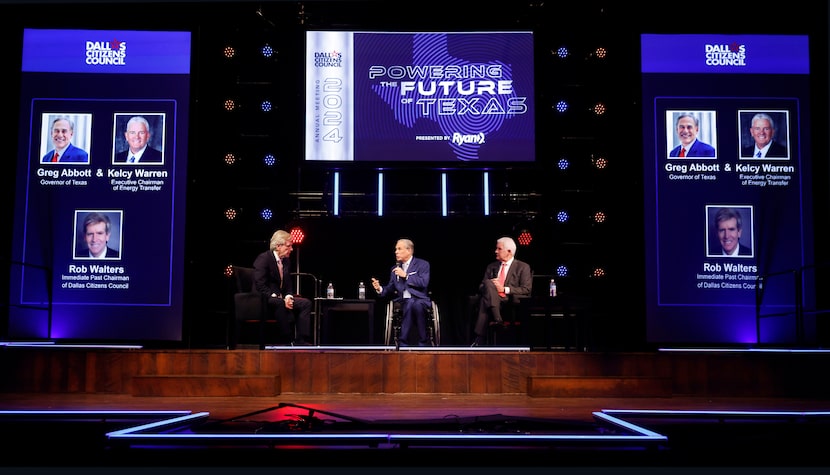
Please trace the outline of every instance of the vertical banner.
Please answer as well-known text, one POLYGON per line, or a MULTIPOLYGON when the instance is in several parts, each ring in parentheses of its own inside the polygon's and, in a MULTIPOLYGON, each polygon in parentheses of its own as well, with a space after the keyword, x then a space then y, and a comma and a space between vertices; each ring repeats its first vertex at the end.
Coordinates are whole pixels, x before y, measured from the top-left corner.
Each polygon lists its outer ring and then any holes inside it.
MULTIPOLYGON (((657 343, 756 344, 760 332, 763 342, 796 342, 793 318, 769 319, 760 330, 755 321, 759 279, 764 275, 814 264, 811 189, 809 52, 807 36, 737 35, 650 35, 642 35, 642 62, 645 196, 646 298, 648 341, 657 343)), ((770 283, 763 291, 764 304, 775 311, 791 311, 799 298, 791 282, 770 283)), ((803 298, 812 299, 814 292, 808 289, 803 298)))
POLYGON ((354 61, 353 32, 309 32, 306 37, 306 117, 305 150, 307 159, 320 160, 354 161, 354 61))
POLYGON ((9 337, 87 340, 180 340, 182 332, 183 246, 187 153, 187 124, 189 104, 190 32, 170 32, 28 29, 24 31, 14 236, 10 302, 9 337))

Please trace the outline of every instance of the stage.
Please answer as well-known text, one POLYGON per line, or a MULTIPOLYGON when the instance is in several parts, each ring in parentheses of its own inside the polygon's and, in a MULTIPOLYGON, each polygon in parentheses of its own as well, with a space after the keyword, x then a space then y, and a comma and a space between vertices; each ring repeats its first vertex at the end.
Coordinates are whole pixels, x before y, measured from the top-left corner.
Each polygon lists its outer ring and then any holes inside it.
POLYGON ((133 466, 170 465, 228 467, 289 466, 293 467, 420 466, 482 467, 595 466, 826 466, 821 447, 830 422, 830 399, 822 379, 830 354, 817 350, 670 350, 636 353, 538 352, 522 348, 439 348, 417 349, 325 347, 274 347, 264 350, 171 350, 65 347, 2 347, 2 423, 14 436, 6 461, 12 466, 133 466), (47 442, 55 449, 49 461, 31 457, 27 448, 47 442))

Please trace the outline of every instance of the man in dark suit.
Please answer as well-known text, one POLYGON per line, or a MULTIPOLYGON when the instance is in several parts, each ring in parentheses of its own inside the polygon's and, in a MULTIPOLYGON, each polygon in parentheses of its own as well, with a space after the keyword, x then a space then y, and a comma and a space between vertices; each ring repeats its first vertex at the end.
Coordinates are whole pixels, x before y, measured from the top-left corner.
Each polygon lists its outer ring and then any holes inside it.
POLYGON ((133 116, 127 123, 124 135, 129 148, 125 151, 119 152, 115 155, 115 163, 139 164, 150 163, 160 164, 163 160, 162 152, 148 145, 152 134, 150 128, 148 121, 142 116, 133 116))
POLYGON ((295 345, 311 345, 311 314, 312 304, 309 299, 295 295, 290 272, 291 265, 289 257, 293 249, 293 240, 290 234, 283 230, 278 230, 271 237, 268 250, 258 255, 254 262, 254 285, 258 292, 268 295, 268 306, 275 314, 275 318, 279 323, 282 336, 288 341, 295 345), (291 325, 296 322, 296 339, 291 325))
POLYGON ((715 148, 708 144, 697 139, 699 131, 699 119, 691 114, 681 114, 676 121, 676 131, 681 144, 672 149, 669 154, 670 157, 684 158, 687 157, 707 157, 712 158, 716 156, 715 148))
POLYGON ((42 163, 89 163, 88 153, 84 150, 73 145, 71 141, 74 134, 74 122, 67 118, 59 118, 53 120, 50 132, 53 148, 42 157, 42 163))
POLYGON ((474 331, 476 336, 471 346, 481 346, 484 342, 486 334, 486 329, 491 322, 496 325, 504 324, 501 312, 504 305, 518 305, 520 298, 530 296, 532 289, 533 276, 529 264, 514 258, 517 244, 511 237, 502 237, 497 240, 495 251, 496 260, 487 266, 481 283, 479 287, 479 297, 478 314, 474 331))
POLYGON ((381 297, 390 299, 400 304, 402 315, 399 346, 428 346, 430 343, 427 326, 427 313, 432 304, 428 291, 430 276, 430 265, 428 261, 414 257, 414 243, 408 239, 398 239, 395 248, 396 265, 391 269, 389 282, 383 288, 378 280, 373 277, 371 281, 374 289, 381 297), (417 333, 417 342, 413 340, 411 333, 414 329, 417 333))
POLYGON ((748 257, 752 255, 751 248, 740 243, 740 239, 742 234, 742 217, 740 213, 737 209, 727 207, 719 209, 714 218, 714 223, 718 241, 720 246, 715 245, 710 251, 711 255, 736 256, 744 256, 748 257))
POLYGON ((86 258, 115 259, 119 258, 119 251, 109 247, 108 242, 110 238, 112 225, 108 214, 97 212, 91 212, 85 216, 82 224, 83 234, 83 244, 78 246, 75 251, 75 258, 86 258))
POLYGON ((788 153, 787 147, 774 140, 776 130, 774 120, 768 114, 762 113, 757 113, 752 118, 749 130, 754 142, 752 146, 742 147, 741 158, 788 158, 788 153))

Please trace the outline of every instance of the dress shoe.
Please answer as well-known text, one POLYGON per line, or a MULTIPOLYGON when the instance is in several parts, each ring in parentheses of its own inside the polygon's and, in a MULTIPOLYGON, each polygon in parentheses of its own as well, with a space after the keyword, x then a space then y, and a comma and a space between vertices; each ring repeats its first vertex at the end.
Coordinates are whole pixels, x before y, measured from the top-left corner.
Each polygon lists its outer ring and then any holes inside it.
POLYGON ((484 342, 483 341, 482 337, 478 336, 476 336, 470 347, 478 347, 482 346, 484 342))

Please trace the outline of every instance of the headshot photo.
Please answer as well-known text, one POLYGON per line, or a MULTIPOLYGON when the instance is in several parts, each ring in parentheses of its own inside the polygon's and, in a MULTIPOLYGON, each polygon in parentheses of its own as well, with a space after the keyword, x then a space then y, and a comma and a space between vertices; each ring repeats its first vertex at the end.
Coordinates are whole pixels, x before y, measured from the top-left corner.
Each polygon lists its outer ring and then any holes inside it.
POLYGON ((698 158, 709 159, 715 159, 717 155, 716 150, 717 136, 716 115, 715 111, 666 111, 666 134, 668 146, 668 159, 698 158))
POLYGON ((753 206, 741 205, 706 205, 706 223, 707 257, 741 257, 745 258, 754 257, 753 232, 753 206))
POLYGON ((74 259, 105 259, 116 260, 121 258, 122 210, 76 210, 74 218, 75 226, 74 259))
POLYGON ((165 139, 164 114, 156 113, 143 113, 139 114, 114 114, 114 127, 113 164, 126 165, 164 165, 164 143, 165 139))
POLYGON ((91 141, 92 114, 71 114, 43 113, 41 123, 40 164, 59 164, 88 165, 90 160, 88 151, 91 141))
POLYGON ((742 110, 738 112, 741 150, 740 149, 740 159, 769 160, 786 160, 790 158, 789 147, 789 111, 746 111, 742 110))

